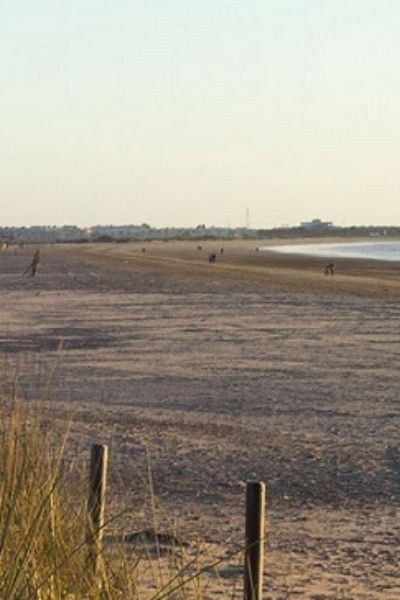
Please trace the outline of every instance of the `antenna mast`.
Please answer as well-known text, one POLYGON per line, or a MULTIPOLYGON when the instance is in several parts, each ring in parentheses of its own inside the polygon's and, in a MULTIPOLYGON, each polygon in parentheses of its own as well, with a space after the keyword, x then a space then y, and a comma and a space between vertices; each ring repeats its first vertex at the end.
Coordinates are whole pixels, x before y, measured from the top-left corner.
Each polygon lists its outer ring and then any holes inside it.
POLYGON ((246 210, 246 228, 249 229, 250 229, 250 214, 249 207, 247 207, 246 210))

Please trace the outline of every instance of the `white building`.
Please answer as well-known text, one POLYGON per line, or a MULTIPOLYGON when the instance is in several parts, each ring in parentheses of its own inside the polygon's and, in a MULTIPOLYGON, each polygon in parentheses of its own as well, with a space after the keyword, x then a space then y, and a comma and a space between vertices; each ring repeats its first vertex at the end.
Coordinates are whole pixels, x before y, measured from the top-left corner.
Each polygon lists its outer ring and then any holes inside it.
POLYGON ((311 221, 307 222, 303 222, 301 223, 301 227, 309 231, 314 232, 321 232, 326 231, 332 228, 334 223, 330 222, 326 222, 322 221, 319 219, 314 219, 311 221))

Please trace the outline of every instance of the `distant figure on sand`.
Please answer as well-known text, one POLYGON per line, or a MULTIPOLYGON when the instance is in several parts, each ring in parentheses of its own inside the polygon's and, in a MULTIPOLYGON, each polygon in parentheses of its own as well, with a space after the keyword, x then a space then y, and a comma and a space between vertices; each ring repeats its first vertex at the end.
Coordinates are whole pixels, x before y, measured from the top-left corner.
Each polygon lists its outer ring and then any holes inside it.
POLYGON ((201 251, 202 250, 202 246, 200 245, 198 245, 197 248, 198 251, 201 251))
POLYGON ((224 247, 220 248, 220 254, 222 255, 224 252, 224 248, 222 248, 224 247))
POLYGON ((208 258, 209 263, 215 263, 216 261, 216 254, 214 253, 212 254, 210 254, 208 258))
POLYGON ((329 274, 333 276, 336 270, 336 264, 331 262, 327 264, 324 269, 324 273, 325 275, 329 275, 329 274))
POLYGON ((38 266, 40 262, 40 251, 41 250, 37 249, 34 254, 33 259, 31 263, 24 272, 23 276, 30 272, 31 276, 34 277, 37 271, 38 266))
POLYGON ((144 253, 146 252, 146 248, 144 247, 143 246, 141 250, 143 254, 144 253))

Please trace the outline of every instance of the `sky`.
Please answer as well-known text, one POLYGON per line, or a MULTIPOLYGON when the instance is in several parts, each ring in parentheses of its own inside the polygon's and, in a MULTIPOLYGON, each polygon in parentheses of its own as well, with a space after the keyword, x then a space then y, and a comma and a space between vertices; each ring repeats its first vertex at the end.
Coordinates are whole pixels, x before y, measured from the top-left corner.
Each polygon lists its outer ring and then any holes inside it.
POLYGON ((396 0, 66 0, 0 0, 0 225, 148 223, 154 226, 245 225, 247 209, 252 227, 272 227, 315 218, 328 219, 339 225, 400 224, 400 35, 400 3, 396 0))

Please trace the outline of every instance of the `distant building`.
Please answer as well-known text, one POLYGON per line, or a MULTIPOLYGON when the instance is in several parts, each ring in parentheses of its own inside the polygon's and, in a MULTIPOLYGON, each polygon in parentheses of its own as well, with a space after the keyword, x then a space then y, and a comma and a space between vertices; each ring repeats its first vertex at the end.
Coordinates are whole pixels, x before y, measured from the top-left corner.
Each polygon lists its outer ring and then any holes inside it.
POLYGON ((311 232, 323 232, 328 230, 332 228, 334 223, 330 222, 326 222, 322 221, 319 219, 314 219, 311 221, 307 222, 303 222, 301 223, 301 227, 311 232))

